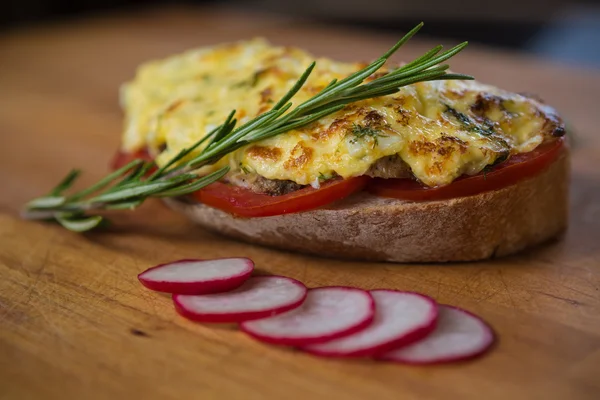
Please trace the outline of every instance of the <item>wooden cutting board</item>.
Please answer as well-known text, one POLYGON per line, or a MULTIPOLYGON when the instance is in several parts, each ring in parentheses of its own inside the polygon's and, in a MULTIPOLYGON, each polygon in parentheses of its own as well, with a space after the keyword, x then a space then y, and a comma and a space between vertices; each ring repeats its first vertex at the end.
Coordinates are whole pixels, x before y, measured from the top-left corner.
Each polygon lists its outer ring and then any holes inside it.
MULTIPOLYGON (((411 265, 345 262, 277 251, 236 242, 198 229, 154 202, 133 213, 124 213, 110 231, 79 235, 49 224, 20 220, 18 210, 25 201, 46 191, 74 165, 85 168, 84 185, 102 176, 118 143, 122 121, 117 98, 119 84, 130 78, 139 62, 195 46, 262 35, 277 43, 303 46, 318 54, 349 60, 374 58, 399 37, 313 25, 294 20, 214 9, 165 9, 146 13, 103 17, 11 32, 0 35, 0 212, 0 399, 96 399, 134 398, 157 399, 414 399, 600 399, 600 145, 598 100, 600 73, 556 65, 510 53, 494 51, 473 45, 451 63, 454 69, 511 90, 537 93, 560 110, 576 133, 573 164, 570 227, 564 238, 516 256, 487 262, 441 265, 411 265), (421 368, 361 361, 321 360, 295 351, 258 344, 232 328, 205 326, 185 321, 174 313, 169 297, 142 289, 135 276, 150 265, 179 258, 245 256, 253 258, 261 272, 281 274, 303 280, 308 286, 351 285, 367 289, 384 287, 425 292, 441 302, 462 306, 484 316, 496 329, 501 342, 489 356, 466 364, 421 368)), ((414 41, 398 57, 411 58, 432 43, 414 41)))

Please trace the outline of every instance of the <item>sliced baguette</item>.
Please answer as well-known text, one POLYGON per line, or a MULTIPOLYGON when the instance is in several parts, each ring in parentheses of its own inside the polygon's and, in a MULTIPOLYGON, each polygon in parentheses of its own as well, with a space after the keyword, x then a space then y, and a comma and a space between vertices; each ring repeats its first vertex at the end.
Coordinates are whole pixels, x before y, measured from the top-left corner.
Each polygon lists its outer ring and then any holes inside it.
POLYGON ((567 226, 568 200, 569 159, 566 150, 556 161, 538 175, 505 188, 472 196, 448 200, 425 202, 412 202, 378 197, 362 192, 327 207, 306 212, 259 218, 238 218, 211 207, 181 199, 168 199, 166 204, 208 229, 249 242, 289 250, 348 259, 399 262, 438 262, 478 260, 508 255, 545 241, 560 234, 567 226))

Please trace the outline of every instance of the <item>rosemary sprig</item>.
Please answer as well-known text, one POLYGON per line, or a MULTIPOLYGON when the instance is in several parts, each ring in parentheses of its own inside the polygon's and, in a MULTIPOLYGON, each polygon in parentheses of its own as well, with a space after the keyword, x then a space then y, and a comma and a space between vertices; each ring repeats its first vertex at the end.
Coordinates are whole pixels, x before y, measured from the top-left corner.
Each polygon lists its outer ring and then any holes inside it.
POLYGON ((462 43, 441 54, 442 46, 437 46, 420 57, 369 82, 363 83, 367 78, 380 69, 397 50, 422 28, 422 22, 409 32, 382 56, 366 67, 339 81, 333 80, 320 92, 308 100, 294 107, 290 101, 304 85, 315 66, 314 62, 309 66, 292 87, 270 110, 237 127, 234 109, 222 124, 206 135, 191 147, 184 149, 162 167, 149 174, 150 170, 156 167, 154 163, 136 160, 109 174, 94 185, 70 195, 63 194, 72 185, 81 171, 73 170, 52 190, 46 195, 35 199, 25 205, 24 217, 31 219, 54 219, 66 228, 75 231, 87 231, 103 223, 103 217, 93 213, 101 210, 134 209, 150 198, 175 197, 190 194, 220 179, 230 170, 227 166, 205 176, 198 175, 195 171, 202 166, 213 164, 228 154, 248 144, 263 140, 309 124, 338 111, 353 102, 397 93, 400 88, 417 82, 446 79, 474 79, 470 76, 445 72, 450 67, 442 63, 460 52, 468 43, 462 43), (197 155, 187 160, 189 155, 204 145, 197 155))

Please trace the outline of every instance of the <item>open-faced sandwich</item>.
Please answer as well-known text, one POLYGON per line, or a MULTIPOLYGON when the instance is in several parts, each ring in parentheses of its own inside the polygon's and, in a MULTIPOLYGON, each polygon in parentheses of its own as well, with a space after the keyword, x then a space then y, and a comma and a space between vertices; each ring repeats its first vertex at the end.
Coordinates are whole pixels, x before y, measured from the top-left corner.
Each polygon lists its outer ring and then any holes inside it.
MULTIPOLYGON (((126 119, 121 151, 115 162, 117 184, 89 201, 90 208, 133 208, 148 197, 164 197, 169 205, 209 229, 250 242, 321 255, 360 259, 409 262, 475 260, 510 254, 553 237, 565 229, 567 221, 568 159, 564 125, 554 110, 533 96, 512 93, 449 72, 440 63, 462 49, 462 45, 443 54, 438 47, 411 63, 396 65, 385 62, 395 48, 372 64, 344 63, 321 58, 307 70, 314 57, 296 48, 272 46, 262 38, 191 51, 142 65, 133 80, 122 87, 121 98, 126 119)), ((42 199, 66 198, 51 210, 66 227, 96 225, 99 217, 84 216, 61 192, 68 184, 42 199)), ((42 214, 50 209, 35 201, 30 204, 30 212, 42 214)))

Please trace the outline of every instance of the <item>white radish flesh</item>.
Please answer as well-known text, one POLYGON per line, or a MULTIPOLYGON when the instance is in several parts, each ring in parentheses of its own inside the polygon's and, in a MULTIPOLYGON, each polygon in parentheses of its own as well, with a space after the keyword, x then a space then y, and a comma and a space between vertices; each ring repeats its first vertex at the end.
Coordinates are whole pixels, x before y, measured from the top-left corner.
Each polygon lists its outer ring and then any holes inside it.
POLYGON ((253 262, 246 258, 226 258, 212 260, 184 259, 153 267, 138 275, 140 282, 145 286, 152 290, 170 293, 192 294, 215 293, 231 290, 239 286, 249 278, 254 268, 253 262))
POLYGON ((278 276, 261 276, 250 278, 237 289, 225 293, 202 295, 174 295, 173 299, 177 311, 186 318, 201 322, 231 323, 272 316, 291 310, 301 305, 306 296, 307 288, 300 282, 290 278, 278 276))
POLYGON ((374 290, 370 292, 374 299, 376 311, 373 323, 363 330, 349 336, 319 344, 305 347, 301 349, 315 355, 329 357, 348 357, 371 356, 413 343, 425 337, 435 328, 438 314, 437 304, 433 299, 417 293, 388 290, 374 290))
POLYGON ((249 278, 254 268, 253 262, 246 258, 223 258, 225 259, 199 260, 186 259, 159 265, 149 269, 137 276, 140 282, 149 289, 162 292, 185 294, 200 294, 224 292, 237 288, 249 278))
POLYGON ((240 325, 242 330, 258 340, 275 344, 295 346, 300 346, 322 342, 352 334, 366 328, 372 322, 374 315, 374 302, 372 296, 364 290, 344 287, 323 287, 309 290, 305 302, 295 310, 274 317, 246 322, 240 325))
POLYGON ((494 341, 494 335, 492 329, 478 317, 462 309, 446 305, 440 305, 437 327, 429 336, 414 344, 384 354, 380 357, 386 360, 409 364, 436 364, 471 359, 484 353, 491 347, 494 341))

